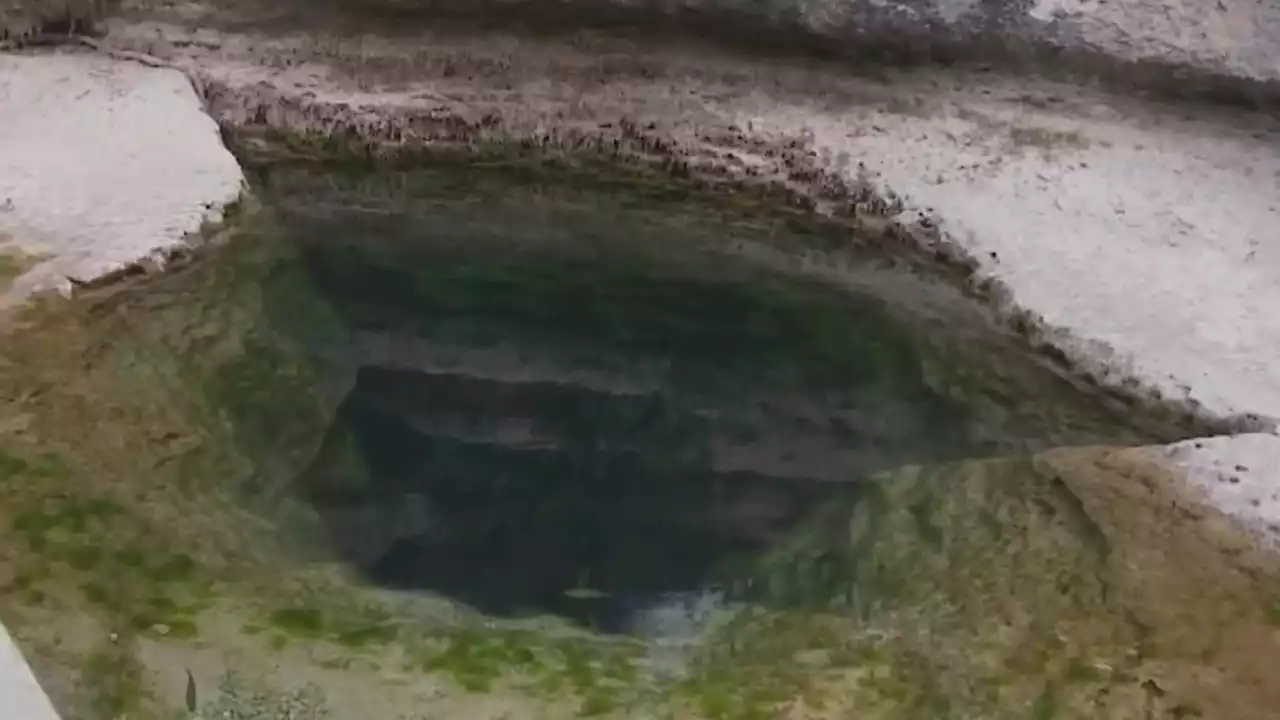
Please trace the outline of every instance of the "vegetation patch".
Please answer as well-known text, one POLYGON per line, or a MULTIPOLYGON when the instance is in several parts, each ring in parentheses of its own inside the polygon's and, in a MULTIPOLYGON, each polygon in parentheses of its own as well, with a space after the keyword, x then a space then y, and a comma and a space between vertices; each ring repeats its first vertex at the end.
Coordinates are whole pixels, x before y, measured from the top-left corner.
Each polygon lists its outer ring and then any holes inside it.
POLYGON ((324 618, 321 612, 315 608, 305 607, 295 607, 275 611, 270 615, 269 620, 272 626, 281 631, 292 636, 312 638, 319 638, 324 634, 325 626, 324 618))
POLYGON ((499 683, 522 689, 546 700, 554 700, 569 695, 579 698, 582 713, 589 715, 605 714, 606 710, 637 702, 652 688, 653 678, 645 678, 638 668, 643 650, 639 643, 622 640, 611 642, 601 639, 558 638, 532 631, 485 628, 459 630, 432 642, 435 647, 423 653, 422 669, 450 676, 467 692, 489 692, 499 683))
POLYGON ((142 672, 135 659, 129 656, 126 647, 104 647, 90 654, 85 662, 84 673, 95 710, 107 717, 116 718, 133 716, 140 712, 149 698, 144 683, 142 672))
POLYGON ((7 290, 16 279, 47 258, 44 256, 27 254, 13 248, 4 246, 2 234, 0 236, 0 292, 7 290))

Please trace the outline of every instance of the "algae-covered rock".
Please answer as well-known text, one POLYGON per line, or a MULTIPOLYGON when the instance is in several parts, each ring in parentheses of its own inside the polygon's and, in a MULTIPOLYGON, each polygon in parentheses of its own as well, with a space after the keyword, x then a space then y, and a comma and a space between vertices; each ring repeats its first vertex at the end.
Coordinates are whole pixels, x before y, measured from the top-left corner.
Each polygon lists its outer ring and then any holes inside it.
POLYGON ((316 363, 309 347, 341 338, 343 329, 323 302, 290 267, 287 246, 275 241, 267 216, 252 213, 219 251, 219 261, 172 268, 166 275, 95 291, 72 299, 44 298, 5 317, 0 350, 0 580, 0 612, 68 718, 142 713, 153 690, 135 655, 135 642, 157 633, 173 640, 198 636, 201 612, 220 600, 219 584, 262 574, 293 543, 272 532, 272 522, 289 524, 302 539, 312 520, 283 490, 313 457, 353 372, 333 362, 316 363))
MULTIPOLYGON (((974 461, 890 472, 865 485, 856 498, 832 503, 812 519, 786 547, 762 562, 754 593, 775 609, 743 622, 741 653, 817 658, 818 672, 792 681, 824 708, 879 707, 879 717, 1090 718, 1268 717, 1280 698, 1267 675, 1280 656, 1274 608, 1280 589, 1276 560, 1262 553, 1222 515, 1185 495, 1151 451, 1103 449, 1057 450, 1029 458, 974 461), (791 625, 790 637, 776 630, 791 625)), ((777 684, 783 675, 771 671, 758 682, 777 684)))

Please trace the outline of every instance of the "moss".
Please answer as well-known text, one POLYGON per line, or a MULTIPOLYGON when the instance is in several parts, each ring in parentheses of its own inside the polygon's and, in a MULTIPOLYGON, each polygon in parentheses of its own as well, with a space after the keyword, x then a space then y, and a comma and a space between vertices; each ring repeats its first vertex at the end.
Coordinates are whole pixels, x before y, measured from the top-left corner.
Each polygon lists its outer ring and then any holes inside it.
POLYGON ((10 583, 10 587, 16 590, 24 590, 30 587, 39 580, 39 577, 27 569, 20 569, 14 573, 10 583))
POLYGON ((111 520, 122 511, 118 504, 104 500, 74 500, 54 495, 48 497, 10 501, 16 505, 22 503, 11 516, 11 526, 24 540, 30 550, 43 556, 47 560, 60 560, 79 573, 92 573, 101 567, 106 554, 103 547, 103 538, 112 539, 111 520))
POLYGON ((26 271, 12 256, 4 252, 0 252, 0 289, 6 288, 11 281, 26 271))
POLYGON ((130 621, 131 626, 136 630, 143 631, 150 629, 157 622, 153 616, 149 614, 137 614, 132 617, 130 621))
POLYGON ((618 702, 612 695, 597 691, 589 694, 582 701, 579 708, 579 715, 583 717, 595 717, 608 714, 612 712, 618 708, 618 702))
POLYGON ((463 671, 454 673, 453 677, 464 690, 470 693, 487 693, 491 691, 494 683, 499 676, 487 670, 468 668, 463 671))
POLYGON ((1058 714, 1058 705, 1054 692, 1047 688, 1035 701, 1032 706, 1032 720, 1054 720, 1058 714))
POLYGON ((383 644, 393 641, 397 633, 397 629, 394 625, 386 624, 375 624, 362 627, 358 627, 341 630, 335 637, 335 642, 351 648, 360 648, 374 644, 383 644))
POLYGON ((133 569, 141 568, 146 562, 145 554, 139 550, 131 548, 114 551, 114 557, 123 567, 133 569))
MULTIPOLYGON (((13 281, 44 260, 46 256, 30 255, 11 248, 0 247, 0 291, 7 289, 13 281)), ((0 14, 0 25, 4 24, 2 14, 0 14)), ((4 238, 0 233, 0 244, 3 244, 4 238)))
POLYGON ((194 638, 199 635, 199 628, 195 621, 184 619, 169 619, 165 624, 169 629, 167 636, 177 640, 181 640, 194 638))
MULTIPOLYGON (((0 408, 0 426, 22 428, 21 447, 0 437, 0 542, 18 549, 12 592, 2 593, 13 605, 42 603, 119 634, 119 643, 90 658, 64 645, 53 628, 19 627, 37 654, 57 658, 48 671, 58 683, 81 688, 92 716, 169 717, 141 692, 142 670, 132 666, 136 633, 183 642, 199 636, 201 606, 245 590, 231 583, 246 577, 263 548, 244 533, 267 534, 228 511, 226 487, 248 464, 240 450, 225 440, 226 416, 202 392, 216 371, 238 358, 238 340, 257 322, 259 293, 272 291, 255 264, 270 252, 246 246, 227 249, 228 264, 172 265, 170 273, 66 300, 48 300, 25 309, 21 328, 0 341, 0 398, 17 401, 0 408)), ((316 415, 318 425, 329 420, 322 406, 295 407, 297 418, 316 415)), ((272 359, 300 363, 291 346, 272 359)), ((287 343, 288 337, 264 333, 259 340, 287 343)), ((13 611, 17 622, 44 614, 13 611)), ((296 314, 305 298, 286 307, 296 314)))
POLYGON ((87 687, 94 695, 92 702, 94 710, 113 718, 136 716, 147 697, 140 669, 132 657, 126 654, 127 646, 109 646, 91 654, 86 661, 84 671, 87 687))
POLYGON ((175 639, 188 639, 198 635, 198 627, 195 618, 199 610, 193 606, 184 606, 170 597, 157 595, 130 605, 133 614, 129 622, 136 630, 149 632, 175 639))
POLYGON ((314 607, 291 607, 273 611, 269 616, 268 621, 272 627, 285 633, 296 637, 317 638, 323 635, 326 625, 323 613, 314 607))
POLYGON ((211 424, 227 432, 237 454, 251 462, 254 472, 243 474, 236 500, 260 513, 272 515, 277 508, 266 504, 289 495, 286 485, 313 461, 317 448, 332 420, 333 402, 322 390, 329 385, 330 368, 313 359, 307 348, 345 343, 346 329, 316 289, 305 268, 271 221, 254 217, 220 261, 210 264, 199 290, 237 293, 259 313, 250 327, 240 329, 237 351, 211 362, 188 357, 191 385, 201 390, 204 404, 211 414, 211 424))
POLYGON ((149 565, 145 572, 148 578, 155 583, 174 583, 190 580, 195 572, 196 566, 194 559, 185 553, 169 553, 162 555, 159 562, 149 565))
POLYGON ((163 616, 170 616, 182 612, 181 606, 169 596, 157 595, 146 599, 145 604, 151 611, 163 616))
POLYGON ((84 582, 80 587, 83 595, 86 600, 94 605, 105 606, 110 606, 113 601, 112 595, 105 587, 98 583, 94 582, 84 582))
POLYGON ((105 520, 125 513, 124 507, 117 502, 113 500, 101 498, 96 498, 87 501, 79 505, 79 511, 83 513, 86 517, 105 520))
POLYGON ((1072 658, 1068 664, 1066 672, 1066 678, 1069 682, 1080 683, 1087 683, 1096 682, 1102 679, 1102 673, 1094 666, 1084 662, 1078 658, 1072 658))
POLYGON ((26 460, 16 455, 11 454, 0 447, 0 483, 2 483, 26 473, 31 467, 26 460))
POLYGON ((678 683, 675 689, 679 695, 690 699, 708 718, 743 718, 766 717, 783 701, 801 699, 811 704, 819 701, 817 683, 834 653, 821 651, 836 649, 841 643, 840 636, 831 633, 833 626, 820 616, 814 617, 799 611, 777 613, 744 612, 709 639, 706 649, 695 661, 695 669, 689 678, 678 683), (824 659, 816 664, 795 662, 797 655, 817 650, 824 659))
POLYGON ((581 708, 592 709, 595 714, 606 714, 605 707, 614 708, 643 692, 645 684, 638 675, 634 662, 636 646, 629 642, 589 642, 579 639, 550 637, 533 631, 490 628, 470 628, 451 633, 443 639, 443 645, 425 655, 422 669, 447 675, 464 688, 474 692, 487 691, 500 681, 548 700, 559 700, 576 695, 581 708))
POLYGON ((102 560, 103 555, 102 548, 95 546, 78 546, 70 548, 65 551, 68 563, 77 570, 84 572, 90 571, 96 568, 102 560))
POLYGON ((249 338, 242 355, 218 370, 210 381, 209 390, 212 403, 228 415, 240 448, 253 458, 269 462, 281 447, 298 441, 300 435, 319 437, 318 429, 298 424, 299 408, 316 404, 314 397, 316 380, 299 367, 297 361, 275 347, 272 341, 264 338, 249 338))
POLYGON ((0 446, 0 483, 21 477, 40 478, 64 478, 69 472, 67 465, 61 457, 53 453, 42 453, 28 454, 12 451, 0 446))
POLYGON ((493 684, 513 669, 509 661, 508 646, 500 635, 490 636, 474 631, 462 631, 451 636, 443 650, 426 660, 423 667, 433 671, 444 672, 455 680, 461 687, 469 692, 488 692, 493 684))
POLYGON ((1274 599, 1267 602, 1264 607, 1264 614, 1266 621, 1272 626, 1280 627, 1280 599, 1274 599))
POLYGON ((46 532, 57 526, 57 517, 47 513, 42 509, 20 511, 12 521, 12 528, 26 537, 29 543, 35 538, 43 538, 46 532))
POLYGON ((703 690, 698 699, 699 708, 704 716, 713 720, 730 717, 739 707, 738 699, 732 689, 721 687, 710 687, 703 690))

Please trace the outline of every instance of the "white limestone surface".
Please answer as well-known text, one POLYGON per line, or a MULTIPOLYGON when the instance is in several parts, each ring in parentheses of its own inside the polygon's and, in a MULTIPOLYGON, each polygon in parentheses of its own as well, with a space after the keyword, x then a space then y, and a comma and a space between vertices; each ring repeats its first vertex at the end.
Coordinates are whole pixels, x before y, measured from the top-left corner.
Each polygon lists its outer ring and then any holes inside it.
POLYGON ((59 720, 58 714, 33 675, 12 639, 4 628, 0 625, 0 718, 16 720, 59 720))
MULTIPOLYGON (((923 101, 907 96, 898 104, 832 107, 830 103, 779 103, 763 93, 735 116, 736 121, 782 134, 805 134, 825 156, 856 158, 883 186, 905 197, 909 219, 927 216, 979 261, 981 274, 1004 281, 1017 305, 1039 314, 1055 332, 1055 342, 1117 384, 1132 378, 1168 397, 1194 402, 1215 415, 1256 416, 1262 429, 1280 416, 1280 125, 1268 118, 1201 108, 1150 105, 1087 92, 1004 85, 985 87, 941 82, 923 101)), ((1280 436, 1261 432, 1189 441, 1153 450, 1215 506, 1234 516, 1280 551, 1280 436)))
POLYGON ((763 93, 735 113, 736 122, 782 134, 804 134, 821 154, 860 160, 884 187, 906 198, 910 216, 928 216, 981 263, 981 273, 1004 281, 1017 304, 1042 316, 1050 327, 1063 331, 1057 342, 1117 382, 1132 376, 1170 398, 1194 401, 1215 415, 1256 415, 1273 421, 1280 416, 1280 190, 1280 126, 1261 117, 1221 115, 1201 108, 1144 106, 1082 91, 1067 91, 1047 102, 1032 88, 939 85, 924 99, 904 97, 896 109, 870 105, 835 107, 828 100, 782 103, 763 93))
POLYGON ((38 290, 69 287, 70 279, 88 280, 182 243, 206 221, 219 219, 222 208, 239 197, 244 177, 237 163, 222 143, 215 122, 206 115, 189 81, 179 72, 87 54, 0 55, 0 251, 44 258, 0 298, 0 305, 38 290))
POLYGON ((1202 490, 1214 506, 1242 520, 1272 548, 1280 552, 1280 435, 1255 433, 1220 437, 1195 439, 1159 448, 1160 452, 1173 471, 1182 473, 1192 485, 1202 490))

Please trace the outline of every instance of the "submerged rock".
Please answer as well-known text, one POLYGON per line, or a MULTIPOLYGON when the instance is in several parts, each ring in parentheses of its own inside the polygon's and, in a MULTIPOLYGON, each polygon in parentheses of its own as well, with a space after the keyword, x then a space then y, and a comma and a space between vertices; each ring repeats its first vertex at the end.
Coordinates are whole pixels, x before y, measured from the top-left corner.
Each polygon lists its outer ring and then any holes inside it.
POLYGON ((1194 716, 1265 719, 1280 699, 1266 672, 1280 657, 1275 603, 1280 594, 1280 563, 1217 509, 1186 489, 1185 481, 1151 449, 1057 450, 1027 458, 974 461, 890 472, 867 484, 856 499, 830 504, 771 559, 762 562, 759 585, 775 603, 797 603, 804 613, 778 611, 755 622, 817 624, 833 636, 800 641, 794 651, 817 648, 862 659, 843 671, 833 662, 823 667, 826 697, 852 709, 867 698, 884 702, 886 689, 865 661, 909 686, 911 703, 943 703, 949 717, 1026 717, 1028 708, 1052 705, 1054 718, 1194 716))

